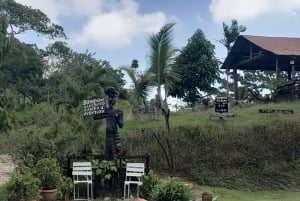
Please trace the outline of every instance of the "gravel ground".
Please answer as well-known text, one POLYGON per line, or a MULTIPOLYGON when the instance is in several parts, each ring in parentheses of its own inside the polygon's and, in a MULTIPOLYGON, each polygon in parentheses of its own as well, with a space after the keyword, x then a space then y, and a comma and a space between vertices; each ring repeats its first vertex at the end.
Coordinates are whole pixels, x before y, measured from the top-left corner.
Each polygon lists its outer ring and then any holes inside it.
POLYGON ((14 169, 15 166, 14 165, 12 162, 12 161, 9 155, 4 154, 0 154, 0 186, 7 182, 9 180, 10 176, 10 175, 14 169))

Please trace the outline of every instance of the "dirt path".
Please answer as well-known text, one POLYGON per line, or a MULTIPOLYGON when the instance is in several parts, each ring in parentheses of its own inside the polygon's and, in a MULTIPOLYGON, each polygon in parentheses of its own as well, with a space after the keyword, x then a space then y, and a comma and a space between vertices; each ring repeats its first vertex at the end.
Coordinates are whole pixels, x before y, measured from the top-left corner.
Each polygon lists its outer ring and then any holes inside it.
POLYGON ((10 175, 14 169, 14 164, 13 164, 11 159, 9 155, 4 154, 0 154, 0 186, 7 182, 9 180, 10 176, 10 175))

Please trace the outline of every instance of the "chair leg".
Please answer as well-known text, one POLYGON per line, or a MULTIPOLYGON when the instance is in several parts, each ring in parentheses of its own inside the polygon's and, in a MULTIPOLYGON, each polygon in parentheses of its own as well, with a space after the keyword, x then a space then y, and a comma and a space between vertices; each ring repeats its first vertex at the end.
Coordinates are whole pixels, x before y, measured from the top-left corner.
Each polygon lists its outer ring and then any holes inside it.
POLYGON ((125 201, 126 196, 125 198, 126 190, 126 184, 124 184, 124 194, 123 198, 125 201))
POLYGON ((128 185, 128 191, 127 196, 129 200, 130 197, 130 182, 128 185))
POLYGON ((126 196, 126 184, 124 182, 124 195, 123 197, 125 200, 126 196))
POLYGON ((93 183, 91 183, 91 200, 95 199, 94 198, 93 193, 93 183))

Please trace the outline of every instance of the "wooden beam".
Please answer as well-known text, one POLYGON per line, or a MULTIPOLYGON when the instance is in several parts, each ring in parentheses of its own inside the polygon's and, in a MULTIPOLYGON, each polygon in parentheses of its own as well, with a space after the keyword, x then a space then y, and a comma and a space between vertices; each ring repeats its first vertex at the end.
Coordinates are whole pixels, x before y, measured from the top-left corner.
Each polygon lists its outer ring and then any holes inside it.
POLYGON ((238 63, 231 66, 233 69, 235 68, 239 68, 238 67, 246 64, 260 59, 264 57, 264 55, 262 54, 255 56, 251 58, 241 61, 238 63))

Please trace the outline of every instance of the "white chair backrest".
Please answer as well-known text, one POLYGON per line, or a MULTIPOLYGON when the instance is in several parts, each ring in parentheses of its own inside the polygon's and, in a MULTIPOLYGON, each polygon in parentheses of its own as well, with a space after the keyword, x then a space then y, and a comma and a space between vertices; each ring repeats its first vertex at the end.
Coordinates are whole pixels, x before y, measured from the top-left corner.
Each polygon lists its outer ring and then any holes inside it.
POLYGON ((144 170, 145 168, 144 163, 127 163, 126 166, 126 177, 142 177, 140 176, 144 175, 144 170))
POLYGON ((77 175, 78 176, 83 175, 81 176, 88 175, 92 175, 92 167, 91 162, 73 162, 73 169, 72 174, 73 176, 77 175))

